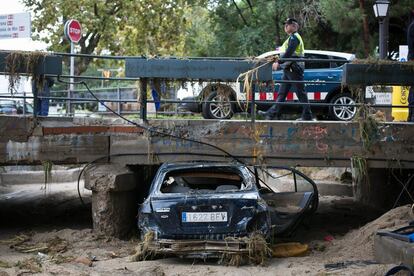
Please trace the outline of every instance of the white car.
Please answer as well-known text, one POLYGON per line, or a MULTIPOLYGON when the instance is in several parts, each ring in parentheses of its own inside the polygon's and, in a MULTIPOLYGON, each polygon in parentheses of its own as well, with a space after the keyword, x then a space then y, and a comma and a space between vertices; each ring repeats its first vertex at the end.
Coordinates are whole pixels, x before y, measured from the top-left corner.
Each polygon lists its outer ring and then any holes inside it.
MULTIPOLYGON (((347 62, 355 58, 354 54, 329 51, 309 50, 305 50, 305 58, 322 60, 325 59, 336 60, 338 61, 320 62, 306 62, 306 67, 304 75, 304 79, 310 81, 305 87, 310 102, 317 103, 328 103, 346 105, 352 106, 312 107, 312 111, 322 117, 326 117, 333 120, 347 121, 353 119, 356 113, 355 100, 347 88, 342 88, 340 83, 342 79, 342 65, 347 62), (310 83, 313 81, 326 82, 337 82, 336 84, 328 83, 310 83)), ((202 83, 186 83, 187 89, 182 89, 179 93, 184 96, 187 92, 188 97, 182 97, 183 103, 179 103, 179 110, 184 111, 189 111, 202 114, 205 119, 228 119, 232 117, 234 113, 243 111, 243 107, 236 102, 246 100, 246 94, 242 92, 242 85, 234 82, 230 83, 212 83, 204 82, 202 83)), ((267 110, 275 101, 280 84, 276 83, 265 86, 261 85, 259 91, 255 91, 255 100, 258 101, 257 106, 258 110, 267 110)), ((280 54, 278 50, 264 53, 256 58, 261 59, 280 54)), ((293 90, 288 93, 287 101, 297 101, 297 98, 293 90)), ((280 80, 282 75, 282 71, 273 71, 273 80, 280 80)), ((292 111, 296 112, 301 109, 293 106, 284 108, 284 114, 292 111)))

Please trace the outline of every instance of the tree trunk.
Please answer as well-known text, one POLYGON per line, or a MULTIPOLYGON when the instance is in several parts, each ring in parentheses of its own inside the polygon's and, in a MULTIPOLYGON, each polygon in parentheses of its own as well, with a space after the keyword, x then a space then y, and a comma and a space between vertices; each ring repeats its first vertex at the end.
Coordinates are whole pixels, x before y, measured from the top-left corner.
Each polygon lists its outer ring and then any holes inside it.
POLYGON ((281 45, 280 32, 280 17, 278 12, 277 1, 279 0, 275 0, 275 15, 274 19, 276 35, 275 33, 275 45, 276 47, 281 45))
POLYGON ((363 24, 363 36, 364 48, 365 56, 367 57, 369 56, 370 48, 370 38, 369 29, 366 11, 365 8, 365 0, 359 0, 359 5, 362 16, 363 24))

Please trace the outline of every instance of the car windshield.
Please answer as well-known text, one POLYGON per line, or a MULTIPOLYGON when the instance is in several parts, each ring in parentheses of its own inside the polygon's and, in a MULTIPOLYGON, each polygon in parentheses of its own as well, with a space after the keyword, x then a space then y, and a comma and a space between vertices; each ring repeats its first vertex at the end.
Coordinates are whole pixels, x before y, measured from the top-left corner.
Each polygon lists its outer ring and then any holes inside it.
POLYGON ((252 188, 252 183, 246 183, 238 173, 230 170, 219 170, 215 169, 185 170, 177 170, 166 174, 163 180, 160 190, 163 193, 212 193, 231 192, 250 189, 252 188))

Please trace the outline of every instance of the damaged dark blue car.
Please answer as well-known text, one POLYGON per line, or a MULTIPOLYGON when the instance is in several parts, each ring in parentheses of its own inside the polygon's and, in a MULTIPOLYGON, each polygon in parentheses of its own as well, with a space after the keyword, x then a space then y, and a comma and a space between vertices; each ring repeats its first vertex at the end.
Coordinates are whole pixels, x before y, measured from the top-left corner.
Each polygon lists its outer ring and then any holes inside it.
POLYGON ((286 190, 286 181, 278 185, 274 183, 272 188, 260 179, 258 170, 240 164, 197 162, 195 163, 183 163, 165 164, 160 167, 151 185, 149 195, 140 207, 138 217, 138 226, 141 232, 142 238, 148 242, 147 247, 152 254, 173 255, 189 257, 216 257, 224 253, 241 253, 248 249, 244 238, 254 235, 260 235, 265 240, 269 240, 272 236, 290 232, 294 229, 305 216, 316 210, 318 199, 318 193, 313 181, 294 169, 282 168, 287 174, 277 172, 275 178, 279 182, 278 176, 290 176, 287 182, 292 181, 292 190, 286 190), (303 182, 309 182, 308 188, 304 189, 303 182), (304 179, 301 184, 298 178, 304 179))

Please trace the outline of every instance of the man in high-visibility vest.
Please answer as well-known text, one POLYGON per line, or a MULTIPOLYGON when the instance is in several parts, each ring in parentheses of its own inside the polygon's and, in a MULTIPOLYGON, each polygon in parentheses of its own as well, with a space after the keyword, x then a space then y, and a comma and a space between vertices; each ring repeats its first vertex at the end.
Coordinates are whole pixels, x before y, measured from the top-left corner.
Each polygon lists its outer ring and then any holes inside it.
MULTIPOLYGON (((299 120, 313 120, 307 95, 305 91, 303 83, 282 83, 278 92, 278 95, 275 104, 265 112, 259 112, 259 114, 264 115, 266 120, 279 119, 281 118, 281 110, 282 106, 277 103, 285 102, 288 93, 291 87, 295 85, 296 89, 295 93, 302 104, 302 116, 299 120)), ((298 21, 293 18, 288 18, 284 23, 284 30, 289 36, 287 40, 283 44, 280 48, 281 52, 280 58, 304 58, 304 44, 302 39, 298 32, 299 26, 298 21)), ((272 68, 275 72, 280 66, 283 70, 282 80, 299 81, 304 81, 304 62, 287 61, 283 62, 279 60, 273 64, 272 68)))

